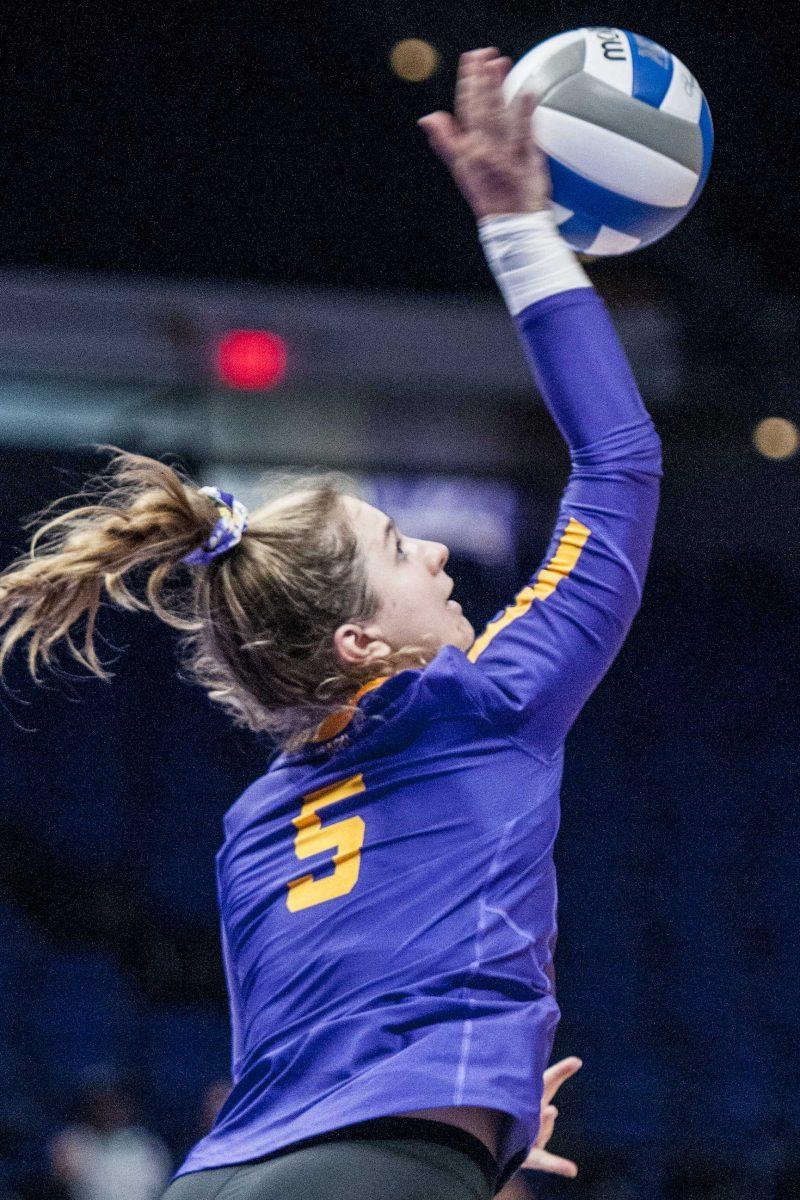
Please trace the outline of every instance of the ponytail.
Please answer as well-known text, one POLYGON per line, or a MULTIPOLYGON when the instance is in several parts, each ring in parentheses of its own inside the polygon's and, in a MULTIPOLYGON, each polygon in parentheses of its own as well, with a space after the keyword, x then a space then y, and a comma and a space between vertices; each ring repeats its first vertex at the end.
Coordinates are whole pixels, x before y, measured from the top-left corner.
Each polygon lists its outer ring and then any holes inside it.
POLYGON ((208 536, 216 518, 215 506, 175 469, 154 459, 105 446, 97 448, 116 451, 106 471, 89 481, 80 496, 96 500, 51 516, 55 509, 79 497, 69 496, 59 499, 23 523, 25 529, 37 527, 28 549, 0 573, 0 627, 7 627, 0 643, 0 673, 15 645, 30 633, 27 655, 28 669, 38 682, 38 665, 51 666, 54 645, 64 639, 73 657, 102 679, 110 678, 97 656, 94 644, 95 626, 104 591, 115 606, 132 611, 151 609, 164 621, 180 629, 192 627, 164 602, 163 583, 182 555, 208 536), (146 601, 135 595, 126 579, 135 569, 151 567, 146 589, 146 601), (82 648, 76 645, 69 631, 85 615, 86 625, 82 648))
POLYGON ((320 723, 347 707, 355 690, 373 678, 428 661, 422 647, 406 647, 362 667, 343 670, 333 647, 333 633, 342 622, 371 620, 378 608, 353 527, 341 502, 343 493, 354 490, 352 480, 336 472, 285 477, 277 494, 249 514, 247 531, 230 551, 198 566, 183 561, 211 538, 219 513, 213 499, 177 467, 109 445, 100 448, 114 453, 106 469, 90 479, 82 492, 53 502, 22 525, 35 530, 28 549, 0 572, 0 675, 15 646, 28 637, 27 666, 38 683, 40 666, 51 667, 55 647, 62 641, 77 661, 105 682, 111 678, 95 649, 96 622, 103 599, 127 611, 149 611, 183 634, 179 656, 190 680, 196 683, 243 728, 271 735, 284 749, 295 749, 312 738, 320 723), (72 628, 85 617, 82 644, 75 642, 72 628), (84 503, 57 511, 78 499, 84 503), (145 586, 136 590, 136 575, 145 586))

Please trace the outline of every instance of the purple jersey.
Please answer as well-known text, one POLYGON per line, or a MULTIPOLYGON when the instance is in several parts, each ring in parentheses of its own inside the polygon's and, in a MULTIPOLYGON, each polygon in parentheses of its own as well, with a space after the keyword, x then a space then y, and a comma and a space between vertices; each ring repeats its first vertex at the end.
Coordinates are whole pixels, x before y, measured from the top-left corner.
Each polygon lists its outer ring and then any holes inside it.
POLYGON ((553 971, 557 900, 553 848, 558 828, 564 740, 577 714, 612 662, 639 607, 657 510, 661 449, 604 305, 590 287, 560 293, 530 305, 515 319, 542 393, 571 449, 572 468, 546 561, 510 604, 494 618, 467 653, 447 645, 425 669, 404 671, 363 692, 356 716, 342 734, 292 755, 280 755, 227 812, 217 864, 223 952, 231 1007, 233 1089, 211 1132, 193 1148, 177 1174, 246 1161, 337 1127, 413 1109, 459 1105, 486 1106, 508 1114, 498 1151, 501 1183, 520 1165, 537 1133, 543 1077, 559 1017, 553 971))

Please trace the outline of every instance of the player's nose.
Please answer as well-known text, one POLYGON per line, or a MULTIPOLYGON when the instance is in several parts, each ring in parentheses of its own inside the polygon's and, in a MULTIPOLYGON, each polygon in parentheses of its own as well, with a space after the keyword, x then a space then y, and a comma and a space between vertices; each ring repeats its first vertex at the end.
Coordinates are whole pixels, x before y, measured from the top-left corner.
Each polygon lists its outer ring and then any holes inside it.
POLYGON ((448 561, 450 552, 447 546, 441 543, 431 542, 426 543, 427 561, 432 574, 438 574, 444 567, 448 561))

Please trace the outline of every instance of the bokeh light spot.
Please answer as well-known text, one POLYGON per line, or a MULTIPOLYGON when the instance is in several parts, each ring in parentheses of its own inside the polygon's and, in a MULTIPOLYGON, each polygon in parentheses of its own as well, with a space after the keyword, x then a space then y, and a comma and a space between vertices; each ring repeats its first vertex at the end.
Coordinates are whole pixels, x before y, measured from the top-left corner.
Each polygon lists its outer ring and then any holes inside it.
POLYGON ((800 447, 800 431, 795 423, 785 418, 779 417, 770 417, 762 420, 758 423, 753 432, 753 443, 758 452, 767 458, 774 460, 784 460, 793 456, 800 447))
POLYGON ((216 359, 217 374, 221 381, 231 388, 246 390, 266 389, 275 386, 286 373, 287 355, 285 343, 278 335, 262 330, 231 330, 223 337, 217 346, 216 359))
POLYGON ((393 72, 400 78, 408 82, 421 82, 430 78, 438 68, 440 56, 437 50, 429 43, 421 39, 411 38, 397 42, 390 53, 390 62, 393 72))

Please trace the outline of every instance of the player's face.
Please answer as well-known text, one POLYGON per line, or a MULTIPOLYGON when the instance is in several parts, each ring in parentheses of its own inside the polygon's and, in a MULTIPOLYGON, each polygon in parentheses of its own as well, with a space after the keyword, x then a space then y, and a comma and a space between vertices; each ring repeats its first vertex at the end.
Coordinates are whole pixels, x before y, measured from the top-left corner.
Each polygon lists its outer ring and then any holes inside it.
POLYGON ((343 500, 361 545, 371 585, 381 599, 375 618, 365 626, 351 624, 340 626, 335 635, 335 644, 339 655, 346 663, 362 663, 368 659, 409 644, 431 647, 434 652, 448 644, 466 650, 473 644, 475 632, 456 601, 450 599, 454 581, 444 572, 450 551, 444 544, 403 536, 386 514, 357 498, 346 495, 343 500))

